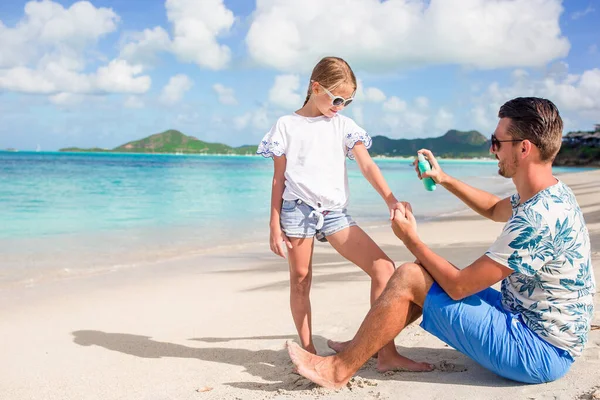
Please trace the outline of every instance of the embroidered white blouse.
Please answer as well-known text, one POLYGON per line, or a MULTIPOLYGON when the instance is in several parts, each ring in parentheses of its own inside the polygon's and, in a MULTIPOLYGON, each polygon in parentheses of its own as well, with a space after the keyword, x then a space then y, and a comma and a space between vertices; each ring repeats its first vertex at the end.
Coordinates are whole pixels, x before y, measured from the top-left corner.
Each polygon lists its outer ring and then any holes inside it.
POLYGON ((304 117, 295 113, 281 117, 265 136, 258 147, 257 153, 265 157, 286 156, 285 187, 283 200, 293 200, 300 199, 318 211, 346 209, 349 198, 349 193, 346 163, 346 158, 355 159, 352 150, 356 143, 362 142, 367 148, 371 147, 372 141, 369 135, 350 118, 339 114, 331 118, 323 116, 315 117, 304 117))

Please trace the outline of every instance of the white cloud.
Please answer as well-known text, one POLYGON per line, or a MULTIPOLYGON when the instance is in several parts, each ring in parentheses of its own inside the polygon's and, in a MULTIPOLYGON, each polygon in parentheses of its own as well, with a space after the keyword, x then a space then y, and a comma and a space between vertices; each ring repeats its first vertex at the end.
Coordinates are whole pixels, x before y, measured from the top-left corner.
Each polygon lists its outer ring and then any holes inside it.
POLYGON ((437 135, 440 129, 446 129, 453 121, 453 115, 445 109, 439 110, 433 122, 431 117, 432 113, 429 108, 429 99, 424 96, 417 97, 410 104, 396 96, 392 96, 383 104, 382 109, 384 113, 381 120, 385 126, 392 130, 388 134, 389 137, 421 137, 437 135), (431 131, 435 126, 435 132, 431 131))
POLYGON ((522 69, 515 69, 511 74, 512 79, 517 80, 519 80, 527 78, 529 75, 529 74, 526 70, 522 69))
POLYGON ((249 112, 239 116, 235 117, 234 120, 234 128, 237 130, 242 130, 246 128, 250 122, 253 115, 249 112))
POLYGON ((228 33, 234 22, 234 13, 224 5, 222 0, 166 0, 167 18, 173 25, 173 52, 183 61, 194 62, 201 66, 213 69, 220 69, 226 66, 230 60, 231 54, 229 47, 219 44, 216 39, 219 35, 228 33))
POLYGON ((225 105, 236 105, 238 104, 233 88, 228 88, 221 84, 218 83, 213 85, 213 89, 218 95, 219 102, 225 105))
POLYGON ((560 0, 474 0, 457 2, 444 0, 390 0, 382 2, 371 0, 345 0, 342 4, 324 5, 321 0, 258 0, 246 41, 249 54, 257 63, 285 71, 309 71, 321 56, 334 53, 347 59, 354 68, 373 71, 392 70, 402 66, 457 64, 486 69, 516 66, 542 66, 554 59, 566 56, 570 47, 569 41, 561 34, 559 18, 563 10, 560 0))
POLYGON ((65 68, 62 64, 50 63, 42 68, 34 69, 23 67, 17 67, 5 70, 0 70, 0 88, 11 91, 27 93, 43 94, 70 93, 88 94, 97 93, 143 93, 149 90, 151 83, 150 76, 138 76, 142 71, 141 67, 129 65, 125 60, 113 60, 106 66, 101 67, 94 73, 88 75, 65 68))
POLYGON ((79 103, 83 100, 81 95, 75 95, 71 93, 66 93, 62 92, 51 96, 48 98, 51 103, 57 106, 62 107, 67 107, 75 105, 79 103))
POLYGON ((418 109, 427 109, 429 106, 429 100, 427 97, 423 96, 420 96, 415 99, 415 103, 418 109))
POLYGON ((305 97, 303 97, 297 92, 300 87, 300 79, 298 75, 280 75, 275 77, 275 81, 273 86, 269 91, 269 101, 274 105, 282 108, 291 109, 296 109, 301 107, 304 101, 305 97))
POLYGON ((573 12, 571 15, 571 19, 576 20, 585 16, 595 11, 595 9, 589 5, 588 6, 585 10, 573 12))
POLYGON ((585 71, 581 74, 568 74, 568 67, 565 63, 566 68, 558 73, 554 70, 545 76, 536 79, 518 80, 507 86, 501 86, 496 82, 491 83, 481 96, 475 99, 476 104, 486 104, 487 106, 478 105, 472 109, 472 115, 479 128, 490 129, 494 127, 497 121, 497 112, 503 103, 515 97, 532 96, 546 98, 555 103, 561 112, 570 112, 591 118, 600 114, 600 69, 596 68, 585 71))
POLYGON ((170 78, 168 82, 163 89, 161 95, 161 100, 164 104, 171 105, 178 103, 183 97, 186 92, 192 88, 193 84, 191 79, 187 76, 183 74, 179 74, 170 78))
POLYGON ((363 126, 365 121, 364 120, 364 114, 363 109, 361 106, 355 105, 352 109, 352 114, 355 121, 358 125, 363 126))
POLYGON ((202 67, 217 70, 224 68, 228 65, 231 59, 231 49, 227 46, 219 43, 217 38, 229 33, 235 21, 234 13, 224 5, 223 0, 166 0, 165 4, 168 20, 172 26, 172 39, 163 27, 157 27, 133 34, 131 40, 125 43, 120 51, 122 57, 133 62, 151 64, 156 62, 156 52, 171 51, 180 61, 194 63, 202 67))
POLYGON ((150 77, 142 75, 142 68, 122 60, 116 59, 103 66, 98 67, 95 72, 85 72, 96 41, 116 29, 119 18, 111 9, 94 7, 91 3, 83 1, 77 2, 68 8, 49 0, 39 2, 31 1, 25 5, 23 18, 16 23, 13 29, 0 24, 0 89, 26 93, 55 95, 49 100, 55 104, 63 104, 75 94, 116 93, 142 93, 147 91, 151 84, 150 77))
POLYGON ((265 130, 265 131, 270 128, 273 122, 269 115, 268 111, 266 107, 262 107, 254 111, 252 115, 252 124, 256 129, 265 130))
POLYGON ((124 107, 129 108, 136 109, 143 108, 145 104, 139 96, 135 96, 131 95, 133 96, 128 96, 125 100, 123 104, 124 107))
POLYGON ((128 35, 132 41, 125 43, 120 52, 120 57, 135 64, 151 65, 157 62, 157 53, 170 50, 171 48, 171 41, 168 33, 161 27, 156 27, 153 29, 146 29, 142 32, 135 32, 128 35))
POLYGON ((476 127, 477 128, 484 131, 491 131, 497 123, 497 113, 499 108, 495 108, 491 105, 486 107, 480 104, 473 106, 470 112, 471 119, 476 127))
POLYGON ((142 72, 142 67, 129 65, 125 60, 113 60, 106 66, 99 68, 96 74, 96 83, 97 87, 100 91, 116 93, 145 93, 150 87, 150 77, 146 76, 135 77, 142 72))
POLYGON ((455 124, 454 117, 453 113, 449 111, 444 108, 440 108, 437 113, 435 117, 434 128, 441 134, 455 127, 454 124, 455 124))
POLYGON ((386 96, 383 91, 377 88, 373 87, 368 87, 370 88, 366 88, 364 92, 366 100, 372 102, 378 103, 383 102, 386 100, 386 96))
POLYGON ((277 117, 273 113, 274 110, 270 109, 265 105, 260 107, 244 114, 233 118, 234 128, 239 131, 251 127, 253 132, 258 134, 258 136, 262 137, 275 121, 277 117))
POLYGON ((58 3, 46 0, 41 2, 33 1, 26 3, 24 10, 24 17, 16 23, 14 28, 6 27, 0 20, 0 68, 9 68, 19 66, 25 66, 40 59, 44 54, 53 53, 59 54, 68 53, 71 57, 84 50, 89 44, 94 43, 101 37, 115 30, 119 19, 118 15, 108 8, 97 8, 87 1, 76 2, 67 9, 58 3))
POLYGON ((406 102, 402 100, 396 96, 392 96, 383 104, 383 108, 385 111, 392 112, 400 112, 405 111, 407 106, 406 102))

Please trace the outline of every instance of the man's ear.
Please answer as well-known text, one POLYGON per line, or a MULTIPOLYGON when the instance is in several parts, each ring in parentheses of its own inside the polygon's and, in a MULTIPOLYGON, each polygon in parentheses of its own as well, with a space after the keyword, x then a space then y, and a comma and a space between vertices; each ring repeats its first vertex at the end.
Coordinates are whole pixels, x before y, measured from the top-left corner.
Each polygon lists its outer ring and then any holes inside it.
POLYGON ((533 150, 534 145, 528 140, 523 140, 521 143, 521 154, 522 158, 524 158, 530 155, 533 150))

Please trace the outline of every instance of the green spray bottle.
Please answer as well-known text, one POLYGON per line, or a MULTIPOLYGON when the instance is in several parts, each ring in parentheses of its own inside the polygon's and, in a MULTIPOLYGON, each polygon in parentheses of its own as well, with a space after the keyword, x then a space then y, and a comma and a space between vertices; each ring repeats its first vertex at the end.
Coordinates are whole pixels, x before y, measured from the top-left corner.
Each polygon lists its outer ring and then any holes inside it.
MULTIPOLYGON (((421 174, 431 170, 431 167, 428 161, 422 153, 418 153, 418 168, 421 174)), ((433 191, 436 189, 436 185, 435 181, 431 178, 427 177, 422 179, 425 189, 429 191, 433 191)))

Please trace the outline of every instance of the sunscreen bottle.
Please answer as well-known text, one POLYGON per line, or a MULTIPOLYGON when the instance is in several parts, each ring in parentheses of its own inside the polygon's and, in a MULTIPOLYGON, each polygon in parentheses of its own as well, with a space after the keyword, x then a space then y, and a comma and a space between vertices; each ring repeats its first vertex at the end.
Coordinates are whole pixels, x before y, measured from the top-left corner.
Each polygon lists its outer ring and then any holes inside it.
MULTIPOLYGON (((429 163, 425 158, 423 154, 419 153, 418 154, 418 168, 421 174, 432 169, 429 163)), ((435 181, 431 178, 427 177, 429 178, 423 178, 422 181, 426 190, 430 191, 434 191, 436 189, 436 185, 435 181)))

